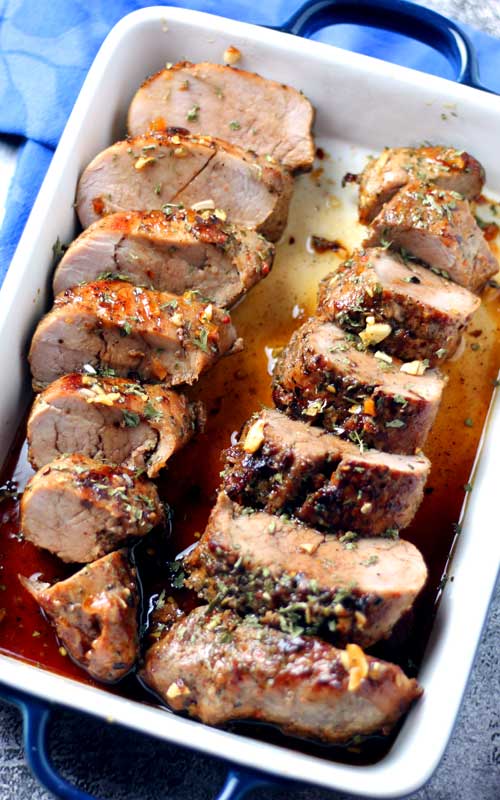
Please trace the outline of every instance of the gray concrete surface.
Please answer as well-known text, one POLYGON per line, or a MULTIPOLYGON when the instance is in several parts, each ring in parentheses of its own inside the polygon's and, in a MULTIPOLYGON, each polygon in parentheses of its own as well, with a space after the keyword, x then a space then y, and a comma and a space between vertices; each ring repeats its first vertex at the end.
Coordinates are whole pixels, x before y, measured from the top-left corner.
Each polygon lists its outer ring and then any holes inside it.
MULTIPOLYGON (((173 800, 203 800, 213 797, 221 786, 227 767, 222 762, 199 756, 183 749, 166 745, 148 737, 103 724, 89 717, 63 711, 56 714, 51 735, 53 761, 64 775, 89 792, 110 800, 158 800, 169 797, 173 800)), ((499 800, 500 789, 500 590, 498 586, 455 730, 442 762, 427 786, 407 800, 499 800)), ((21 723, 17 710, 0 704, 0 800, 49 800, 50 795, 35 782, 24 762, 21 723)), ((500 0, 436 0, 424 4, 494 35, 500 36, 500 0)), ((345 796, 317 789, 297 787, 292 789, 259 789, 248 796, 264 800, 346 800, 345 796)), ((464 620, 464 624, 474 624, 474 620, 464 620)))

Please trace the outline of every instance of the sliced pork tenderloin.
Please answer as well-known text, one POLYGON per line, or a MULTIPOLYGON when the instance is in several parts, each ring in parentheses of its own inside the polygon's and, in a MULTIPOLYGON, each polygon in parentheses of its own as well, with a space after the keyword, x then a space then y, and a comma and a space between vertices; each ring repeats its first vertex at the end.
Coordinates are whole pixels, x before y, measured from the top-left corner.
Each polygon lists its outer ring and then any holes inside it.
POLYGON ((168 133, 160 135, 144 135, 116 143, 96 156, 84 171, 78 185, 76 203, 77 212, 84 229, 106 214, 125 211, 149 211, 165 207, 210 205, 220 210, 219 216, 227 217, 232 223, 256 230, 271 241, 279 239, 286 224, 293 183, 290 173, 279 165, 222 141, 208 137, 199 137, 178 133, 168 133))
POLYGON ((183 295, 186 290, 195 290, 221 307, 230 307, 256 283, 271 271, 275 248, 255 231, 222 222, 209 210, 197 212, 178 210, 171 214, 160 211, 142 212, 133 211, 111 214, 94 223, 71 244, 59 264, 55 274, 53 287, 56 294, 82 283, 92 282, 110 276, 127 280, 136 285, 183 295))
POLYGON ((226 451, 222 485, 230 497, 243 505, 264 509, 269 512, 292 514, 309 525, 331 531, 341 532, 354 531, 365 536, 382 534, 388 529, 401 529, 410 524, 421 502, 431 464, 425 456, 406 456, 369 450, 363 452, 353 443, 299 420, 293 420, 277 410, 266 409, 251 418, 244 428, 238 443, 226 451))
POLYGON ((144 381, 160 382, 167 386, 193 383, 222 356, 240 347, 228 313, 208 302, 200 302, 192 292, 179 296, 147 290, 119 280, 104 280, 70 289, 57 297, 52 310, 40 321, 33 338, 29 356, 35 391, 39 391, 64 374, 81 371, 86 364, 98 371, 110 371, 120 377, 137 377, 144 381))
POLYGON ((314 157, 314 143, 311 132, 315 112, 305 96, 294 88, 243 70, 206 62, 196 64, 181 62, 160 71, 146 80, 133 98, 128 115, 128 128, 130 135, 135 136, 150 131, 160 131, 170 127, 186 127, 193 133, 215 136, 265 157, 269 156, 294 171, 311 169, 314 157))
POLYGON ((498 271, 499 266, 485 239, 482 231, 472 214, 468 201, 460 194, 433 186, 415 182, 404 187, 384 206, 371 225, 371 231, 363 245, 367 247, 385 245, 401 250, 422 261, 439 274, 474 292, 480 291, 490 277, 498 271))
POLYGON ((120 550, 107 555, 84 567, 69 578, 52 585, 34 579, 20 578, 23 585, 41 607, 55 628, 58 637, 72 659, 98 681, 113 683, 124 677, 134 666, 139 654, 138 615, 139 595, 135 568, 130 564, 126 550, 120 550))
POLYGON ((121 546, 132 537, 143 536, 164 520, 164 513, 155 485, 125 467, 104 463, 79 454, 59 458, 40 469, 26 485, 20 505, 21 527, 24 537, 36 545, 53 553, 65 562, 86 563, 97 559, 121 546))
POLYGON ((261 511, 254 512, 234 503, 222 491, 212 512, 206 529, 199 543, 182 563, 189 574, 185 584, 213 606, 231 609, 242 615, 255 614, 264 622, 293 635, 319 633, 337 643, 354 642, 366 647, 389 636, 395 624, 413 604, 426 581, 427 570, 421 555, 413 545, 400 539, 343 537, 324 535, 282 515, 277 517, 261 511))
POLYGON ((380 731, 386 734, 422 691, 415 679, 408 679, 399 667, 365 655, 359 646, 352 644, 342 651, 317 638, 293 636, 271 628, 258 625, 253 618, 241 619, 230 611, 218 612, 201 606, 174 624, 161 639, 146 652, 145 665, 141 673, 144 683, 175 711, 184 711, 210 725, 216 725, 239 719, 252 719, 277 725, 286 733, 333 742, 348 741, 352 736, 380 731))
POLYGON ((371 447, 394 453, 411 454, 423 446, 438 410, 445 381, 436 371, 426 370, 422 362, 402 362, 380 350, 374 353, 357 349, 352 334, 347 333, 332 323, 314 317, 305 323, 295 332, 277 360, 273 377, 273 399, 276 405, 290 416, 323 425, 327 430, 354 441, 360 448, 371 447))
POLYGON ((471 317, 481 304, 476 295, 413 261, 383 248, 372 248, 358 251, 335 272, 328 275, 321 281, 319 290, 318 313, 323 317, 358 335, 364 345, 377 347, 406 361, 427 360, 430 366, 435 366, 455 353, 460 343, 462 335, 471 317))
POLYGON ((189 403, 185 396, 159 385, 138 384, 121 378, 76 373, 72 373, 57 380, 35 399, 27 424, 28 456, 34 469, 39 469, 61 455, 74 452, 137 469, 146 470, 149 477, 155 477, 172 455, 185 445, 204 422, 204 411, 200 403, 189 403))
POLYGON ((377 158, 370 160, 361 175, 359 193, 359 216, 361 223, 369 224, 381 210, 383 205, 391 199, 398 190, 415 180, 434 184, 441 188, 457 192, 470 200, 481 194, 485 179, 484 169, 478 161, 466 152, 443 146, 429 146, 417 148, 388 148, 377 158))

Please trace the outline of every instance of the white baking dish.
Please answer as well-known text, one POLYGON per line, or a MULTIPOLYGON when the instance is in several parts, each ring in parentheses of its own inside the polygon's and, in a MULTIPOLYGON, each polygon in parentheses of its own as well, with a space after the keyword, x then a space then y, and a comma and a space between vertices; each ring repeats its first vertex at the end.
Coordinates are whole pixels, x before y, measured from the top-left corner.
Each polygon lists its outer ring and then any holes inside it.
MULTIPOLYGON (((50 302, 51 247, 57 237, 69 242, 77 229, 72 205, 78 174, 96 153, 123 135, 125 113, 134 91, 144 77, 170 60, 219 60, 228 43, 239 47, 245 55, 243 67, 301 88, 317 108, 316 134, 331 152, 352 143, 360 150, 376 152, 388 144, 397 146, 424 140, 447 141, 468 149, 486 166, 490 188, 500 193, 500 164, 497 155, 500 132, 500 99, 469 88, 315 42, 187 10, 158 7, 141 10, 124 18, 111 32, 94 62, 61 140, 0 293, 0 374, 4 375, 0 404, 0 458, 5 457, 30 395, 26 351, 35 324, 50 302), (457 116, 442 119, 443 107, 455 103, 457 116)), ((500 552, 496 503, 500 470, 500 411, 498 397, 492 406, 475 477, 453 563, 454 582, 446 586, 419 678, 426 692, 408 716, 390 752, 376 765, 352 767, 225 732, 93 688, 0 655, 0 682, 46 699, 101 716, 156 736, 280 776, 372 797, 390 798, 413 792, 429 778, 441 757, 454 724, 496 578, 500 552)))

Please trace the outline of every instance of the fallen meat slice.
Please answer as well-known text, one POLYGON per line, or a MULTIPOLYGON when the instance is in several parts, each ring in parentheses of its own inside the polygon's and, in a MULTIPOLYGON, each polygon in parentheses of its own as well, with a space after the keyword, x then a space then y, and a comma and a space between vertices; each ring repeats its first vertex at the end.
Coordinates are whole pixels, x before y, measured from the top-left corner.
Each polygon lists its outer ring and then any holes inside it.
POLYGON ((138 617, 139 596, 135 569, 130 565, 126 549, 105 556, 83 568, 69 578, 51 586, 40 581, 19 576, 23 585, 39 604, 55 628, 58 637, 73 660, 97 680, 109 683, 117 682, 133 668, 139 654, 138 617))
POLYGON ((426 582, 427 570, 420 552, 410 543, 399 539, 342 537, 321 534, 297 521, 259 511, 248 513, 249 509, 233 503, 223 491, 211 515, 206 529, 198 545, 184 560, 184 568, 188 571, 187 585, 213 606, 232 609, 240 614, 255 614, 266 623, 293 635, 319 633, 339 643, 352 642, 367 646, 389 636, 395 624, 412 605, 426 582))
POLYGON ((270 156, 294 171, 310 169, 314 158, 314 144, 311 131, 315 112, 307 98, 296 89, 243 70, 206 62, 196 64, 182 62, 160 71, 146 80, 136 94, 128 111, 128 132, 133 136, 149 131, 164 130, 168 127, 188 127, 192 133, 213 135, 263 156, 270 156))
POLYGON ((471 212, 469 204, 460 194, 420 183, 411 183, 397 193, 382 209, 372 224, 370 234, 364 242, 365 246, 387 245, 399 249, 424 262, 434 271, 473 291, 480 291, 490 277, 498 271, 499 266, 471 212))
POLYGON ((385 351, 407 361, 427 359, 431 367, 451 357, 457 350, 463 333, 472 315, 479 308, 480 300, 476 295, 407 258, 402 257, 383 248, 373 248, 357 251, 335 272, 329 274, 321 281, 319 291, 318 313, 349 331, 358 334, 364 345, 381 347, 385 351))
POLYGON ((65 374, 80 371, 87 365, 98 371, 103 371, 123 377, 136 377, 146 381, 160 382, 167 386, 193 383, 222 356, 237 349, 236 332, 227 313, 208 302, 200 302, 192 292, 181 296, 147 290, 122 281, 104 280, 70 289, 57 297, 52 310, 40 321, 33 338, 29 356, 35 392, 65 374))
POLYGON ((351 334, 346 333, 332 323, 314 317, 296 331, 278 359, 273 375, 273 399, 276 405, 290 416, 319 424, 343 438, 349 438, 362 448, 372 447, 389 452, 410 454, 422 447, 435 418, 440 402, 445 380, 437 373, 426 369, 422 362, 402 362, 380 350, 373 353, 357 349, 351 334))
POLYGON ((155 485, 148 480, 140 477, 126 467, 107 464, 78 454, 59 458, 40 469, 28 482, 21 501, 21 526, 24 537, 36 545, 53 553, 65 562, 82 563, 93 561, 116 549, 131 537, 143 536, 164 520, 164 513, 155 485))
POLYGON ((484 170, 480 163, 468 153, 448 147, 436 146, 417 148, 388 148, 377 158, 371 159, 361 175, 359 194, 359 217, 361 222, 367 224, 379 213, 385 203, 390 200, 397 191, 410 182, 417 180, 434 184, 441 188, 457 192, 469 199, 473 199, 481 193, 485 180, 484 170))
POLYGON ((203 423, 204 416, 201 404, 188 402, 185 396, 159 385, 142 385, 120 378, 76 373, 72 373, 57 380, 36 398, 27 424, 28 456, 34 469, 38 469, 63 454, 77 452, 87 456, 146 471, 150 477, 155 477, 171 456, 186 444, 203 423))
POLYGON ((239 443, 226 451, 225 469, 223 473, 224 487, 230 497, 243 505, 265 509, 269 512, 291 514, 312 526, 338 532, 355 532, 365 535, 383 534, 387 529, 401 529, 410 524, 421 502, 430 464, 426 456, 405 456, 370 450, 360 453, 359 447, 324 430, 290 418, 276 410, 264 410, 249 421, 243 430, 239 443))
POLYGON ((222 141, 207 137, 198 137, 175 133, 161 135, 145 135, 116 143, 96 156, 82 174, 78 186, 76 204, 78 215, 84 228, 108 213, 131 210, 146 211, 180 205, 219 209, 219 216, 228 217, 232 222, 258 231, 272 242, 280 237, 286 224, 293 183, 290 173, 279 165, 222 141))
POLYGON ((315 637, 292 636, 277 630, 256 624, 255 618, 241 619, 230 611, 216 612, 200 606, 174 625, 163 637, 147 651, 141 678, 174 711, 184 711, 208 724, 215 725, 239 719, 251 719, 278 725, 286 733, 333 742, 347 741, 354 736, 378 731, 387 732, 422 692, 416 680, 407 678, 398 666, 365 655, 359 646, 352 644, 342 651, 315 637))
POLYGON ((221 307, 231 306, 256 283, 271 271, 275 248, 255 231, 222 222, 209 210, 199 212, 178 210, 170 215, 161 211, 143 212, 134 211, 111 214, 94 223, 75 240, 62 258, 54 276, 54 294, 59 293, 78 284, 111 277, 127 280, 136 285, 182 294, 187 290, 195 290, 221 307))

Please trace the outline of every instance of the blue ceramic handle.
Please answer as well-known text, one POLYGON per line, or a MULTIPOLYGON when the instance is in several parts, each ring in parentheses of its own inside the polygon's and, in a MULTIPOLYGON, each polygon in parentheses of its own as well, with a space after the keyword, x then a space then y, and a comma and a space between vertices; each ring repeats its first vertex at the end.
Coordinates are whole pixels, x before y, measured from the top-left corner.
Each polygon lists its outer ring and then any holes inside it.
POLYGON ((344 23, 357 24, 383 29, 406 35, 432 47, 446 56, 454 68, 456 81, 485 91, 491 91, 480 84, 477 56, 470 40, 457 24, 434 11, 404 0, 306 0, 302 7, 289 18, 279 29, 297 35, 309 38, 318 30, 331 25, 344 23))
MULTIPOLYGON (((23 736, 26 761, 39 783, 56 797, 62 800, 97 800, 96 797, 76 787, 60 776, 50 759, 48 736, 53 707, 46 702, 30 696, 18 690, 0 686, 0 698, 18 707, 23 715, 23 736)), ((230 769, 223 786, 215 800, 240 800, 249 791, 259 786, 283 784, 279 779, 273 779, 250 770, 230 769)))

